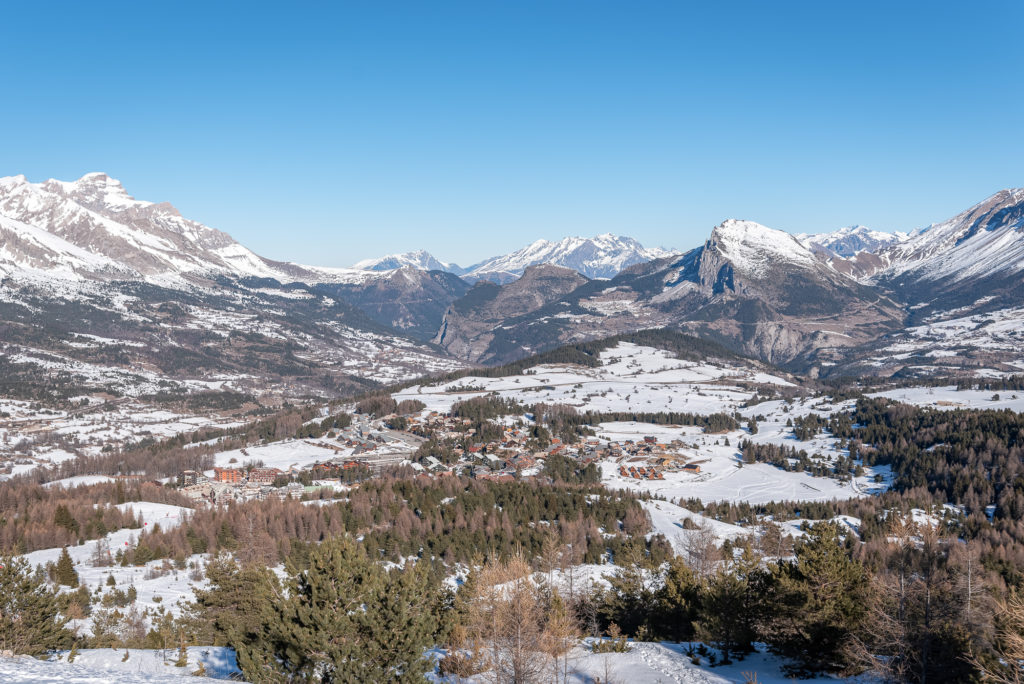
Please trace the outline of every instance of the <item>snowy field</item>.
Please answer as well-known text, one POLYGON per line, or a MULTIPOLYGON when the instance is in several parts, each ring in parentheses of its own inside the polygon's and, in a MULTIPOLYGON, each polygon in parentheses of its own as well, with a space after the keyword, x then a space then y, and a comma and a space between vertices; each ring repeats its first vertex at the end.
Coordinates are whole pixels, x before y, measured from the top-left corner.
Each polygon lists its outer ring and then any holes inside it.
MULTIPOLYGON (((190 514, 191 509, 171 505, 148 502, 130 502, 115 506, 124 511, 132 511, 142 522, 142 529, 124 529, 108 533, 102 540, 92 540, 80 545, 67 547, 81 584, 94 593, 98 590, 105 592, 115 589, 125 591, 133 585, 137 592, 136 605, 140 611, 147 609, 155 611, 161 608, 177 615, 182 604, 194 600, 193 587, 204 584, 205 580, 198 581, 192 580, 189 569, 177 569, 163 560, 153 561, 142 567, 125 567, 112 563, 118 550, 134 543, 142 530, 151 530, 158 526, 164 530, 176 527, 190 514), (96 565, 96 557, 103 557, 109 548, 109 566, 96 565), (108 576, 113 576, 116 584, 112 588, 106 584, 108 576)), ((61 552, 60 547, 35 551, 23 556, 32 567, 57 562, 61 552)), ((91 634, 91 621, 87 618, 70 626, 91 634)), ((205 562, 205 556, 195 555, 187 559, 187 564, 199 564, 205 562)))
POLYGON ((814 414, 824 417, 853 406, 851 402, 833 404, 824 399, 798 399, 791 403, 780 400, 764 402, 748 407, 743 406, 755 393, 737 383, 766 384, 791 388, 789 380, 745 367, 692 362, 675 359, 665 351, 624 343, 601 353, 602 365, 593 369, 562 365, 537 366, 520 375, 501 378, 468 377, 440 385, 411 387, 393 395, 395 399, 418 399, 427 405, 426 411, 448 411, 454 402, 491 393, 530 404, 542 401, 572 405, 581 411, 685 412, 703 414, 740 412, 745 418, 761 416, 756 436, 743 429, 715 435, 704 434, 702 428, 627 422, 601 423, 595 430, 600 440, 610 442, 639 441, 651 435, 660 442, 683 441, 686 460, 700 464, 700 473, 665 471, 663 480, 641 480, 619 476, 619 461, 601 462, 602 480, 609 487, 645 491, 672 499, 700 498, 703 502, 720 501, 766 503, 773 501, 822 501, 866 496, 883 489, 888 479, 887 468, 865 468, 865 475, 846 483, 805 473, 787 472, 767 464, 742 465, 738 445, 743 438, 761 444, 778 444, 806 451, 813 460, 827 463, 847 454, 827 432, 805 442, 798 441, 786 423, 792 417, 814 414), (873 482, 876 475, 882 475, 882 484, 873 482))
POLYGON ((0 682, 21 682, 37 684, 55 684, 65 682, 72 684, 107 684, 114 682, 160 684, 167 682, 207 682, 228 679, 238 671, 233 650, 225 647, 192 647, 187 649, 187 665, 178 668, 174 664, 178 657, 177 650, 107 649, 81 649, 72 663, 66 662, 68 651, 58 655, 59 660, 43 661, 28 657, 0 658, 0 682), (193 673, 198 670, 200 661, 207 672, 207 677, 196 677, 193 673), (123 660, 127 651, 128 659, 123 660))
POLYGON ((447 411, 453 403, 492 392, 524 403, 555 402, 573 406, 582 411, 625 411, 710 413, 735 410, 752 393, 737 386, 738 382, 792 386, 790 382, 780 377, 743 367, 692 362, 676 359, 664 351, 621 342, 616 348, 603 351, 600 355, 602 364, 595 368, 566 365, 544 365, 531 368, 527 374, 498 378, 468 377, 438 385, 417 385, 394 394, 396 400, 417 399, 425 403, 428 411, 447 411))
MULTIPOLYGON (((27 684, 105 684, 116 681, 126 684, 162 684, 166 682, 205 682, 229 679, 238 672, 231 649, 215 647, 192 647, 188 650, 188 665, 176 668, 177 651, 144 650, 84 649, 78 653, 73 663, 66 663, 67 651, 50 661, 40 661, 28 657, 0 658, 0 682, 23 682, 27 684), (205 666, 206 677, 198 678, 193 675, 200 662, 205 666)), ((613 683, 646 684, 664 684, 670 682, 685 684, 731 684, 744 682, 755 673, 760 684, 782 684, 794 681, 782 673, 783 661, 762 650, 729 664, 711 666, 707 657, 697 656, 697 664, 692 661, 691 648, 695 654, 699 644, 676 643, 632 642, 627 653, 593 653, 587 640, 567 653, 568 682, 575 684, 613 683)), ((458 681, 468 684, 481 684, 489 680, 485 674, 458 681)), ((863 681, 826 677, 801 680, 807 682, 863 681)), ((431 675, 427 678, 436 683, 454 684, 455 680, 431 675)))
MULTIPOLYGON (((0 418, 0 462, 8 462, 13 476, 39 467, 83 456, 96 456, 112 444, 126 446, 144 439, 162 439, 204 428, 229 428, 241 425, 246 421, 211 414, 201 415, 180 414, 130 398, 106 399, 82 396, 83 406, 69 411, 47 409, 33 403, 6 399, 0 401, 0 412, 8 415, 0 418)), ((6 479, 6 475, 0 474, 0 479, 6 479)))
POLYGON ((251 461, 261 461, 266 466, 286 471, 310 466, 317 462, 327 461, 333 458, 349 456, 353 453, 353 449, 334 445, 338 449, 332 449, 326 440, 309 440, 289 439, 284 441, 221 452, 214 455, 216 467, 240 467, 245 463, 251 461))
POLYGON ((943 410, 962 409, 1010 409, 1016 412, 1024 412, 1024 394, 1013 391, 992 391, 970 390, 957 391, 956 386, 944 386, 946 387, 902 388, 876 393, 869 396, 884 397, 910 404, 943 410), (998 399, 993 398, 998 395, 998 399))
MULTIPOLYGON (((874 359, 875 365, 884 366, 892 358, 905 359, 915 355, 922 355, 936 359, 958 356, 962 350, 981 350, 991 352, 1007 365, 1024 368, 1024 306, 965 316, 947 318, 957 315, 957 311, 947 312, 919 326, 909 328, 893 336, 894 342, 882 350, 883 354, 874 359)), ((988 375, 1004 375, 1020 372, 1016 370, 1010 372, 988 368, 988 375)), ((985 303, 984 298, 975 302, 973 306, 979 306, 985 303)))

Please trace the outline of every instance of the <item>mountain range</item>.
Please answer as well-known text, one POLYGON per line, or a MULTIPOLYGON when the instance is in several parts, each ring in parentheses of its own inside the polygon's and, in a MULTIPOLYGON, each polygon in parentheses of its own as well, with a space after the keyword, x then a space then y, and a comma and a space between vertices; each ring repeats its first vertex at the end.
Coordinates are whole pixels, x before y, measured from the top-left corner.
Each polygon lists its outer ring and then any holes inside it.
POLYGON ((1013 372, 1024 368, 1024 190, 1003 190, 942 223, 896 234, 855 226, 817 235, 795 235, 745 220, 727 220, 712 229, 704 244, 683 252, 645 247, 631 238, 612 235, 543 240, 465 268, 439 260, 424 250, 363 261, 350 268, 323 268, 272 260, 253 253, 226 234, 181 216, 171 204, 134 200, 117 180, 96 172, 75 181, 28 182, 22 175, 0 179, 0 360, 77 370, 77 378, 102 377, 101 367, 121 373, 131 390, 162 379, 179 389, 203 382, 250 388, 272 385, 287 394, 315 391, 344 392, 348 388, 471 364, 501 363, 566 343, 648 328, 671 328, 710 339, 744 354, 811 375, 1013 372), (111 340, 87 351, 75 342, 82 333, 111 340))
POLYGON ((567 237, 555 242, 541 239, 509 254, 492 257, 466 268, 461 268, 457 264, 441 262, 429 253, 422 250, 361 261, 354 265, 353 269, 376 271, 384 271, 407 267, 425 270, 440 270, 460 276, 469 282, 486 280, 500 284, 508 283, 520 277, 529 266, 548 264, 570 268, 591 279, 607 279, 615 276, 626 267, 670 255, 674 252, 660 248, 646 248, 634 239, 606 233, 592 238, 578 237, 567 237))

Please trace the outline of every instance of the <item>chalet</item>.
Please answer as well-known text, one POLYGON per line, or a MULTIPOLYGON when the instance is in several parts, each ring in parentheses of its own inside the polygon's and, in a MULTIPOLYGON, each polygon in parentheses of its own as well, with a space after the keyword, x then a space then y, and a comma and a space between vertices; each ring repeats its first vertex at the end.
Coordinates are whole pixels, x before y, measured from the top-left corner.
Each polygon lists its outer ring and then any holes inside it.
POLYGON ((644 436, 643 440, 645 444, 656 444, 657 441, 655 436, 644 436))
POLYGON ((701 473, 701 466, 693 463, 688 463, 690 464, 685 464, 682 468, 683 472, 696 473, 701 473))

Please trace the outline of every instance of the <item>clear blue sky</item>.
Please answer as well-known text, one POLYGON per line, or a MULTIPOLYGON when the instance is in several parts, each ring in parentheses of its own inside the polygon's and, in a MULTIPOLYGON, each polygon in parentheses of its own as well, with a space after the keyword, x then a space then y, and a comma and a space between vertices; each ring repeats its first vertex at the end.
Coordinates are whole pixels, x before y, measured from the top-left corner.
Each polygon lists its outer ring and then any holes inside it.
POLYGON ((819 232, 858 222, 883 230, 909 229, 946 218, 1002 188, 1024 185, 1024 52, 1020 44, 1024 2, 660 2, 542 1, 399 2, 373 1, 342 3, 31 2, 5 4, 0 22, 0 175, 71 179, 97 169, 118 177, 136 198, 173 202, 187 216, 229 232, 264 256, 316 264, 345 266, 365 257, 422 247, 463 265, 537 239, 611 231, 634 236, 647 244, 686 248, 702 243, 712 226, 732 216, 795 232, 819 232))

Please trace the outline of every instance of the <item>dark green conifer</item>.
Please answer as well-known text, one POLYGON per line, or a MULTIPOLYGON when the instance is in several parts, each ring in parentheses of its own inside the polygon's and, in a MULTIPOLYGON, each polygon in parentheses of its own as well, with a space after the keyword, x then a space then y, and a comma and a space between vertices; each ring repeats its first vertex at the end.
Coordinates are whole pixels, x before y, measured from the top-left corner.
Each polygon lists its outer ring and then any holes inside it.
POLYGON ((853 664, 849 648, 862 621, 868 600, 869 578, 861 563, 853 559, 841 541, 838 526, 830 521, 814 525, 805 541, 796 548, 794 561, 781 563, 775 566, 769 592, 773 612, 765 638, 774 651, 795 660, 798 672, 844 671, 853 664))
POLYGON ((246 643, 236 643, 239 664, 246 678, 255 683, 298 680, 344 682, 385 681, 392 682, 421 682, 431 666, 424 656, 425 649, 434 642, 436 620, 432 608, 437 605, 436 590, 430 585, 428 567, 418 564, 390 572, 366 555, 364 548, 346 537, 327 541, 311 550, 309 569, 296 573, 288 580, 287 597, 267 602, 261 632, 246 643))
POLYGON ((0 557, 0 650, 8 650, 17 654, 42 655, 52 650, 65 648, 71 644, 72 634, 64 628, 68 618, 59 615, 59 603, 56 595, 47 585, 43 577, 31 571, 27 562, 20 558, 0 557))
POLYGON ((57 563, 56 570, 56 581, 62 585, 72 587, 77 587, 79 583, 78 575, 66 547, 64 547, 57 563))

